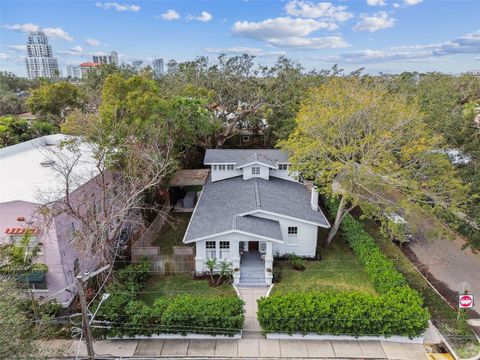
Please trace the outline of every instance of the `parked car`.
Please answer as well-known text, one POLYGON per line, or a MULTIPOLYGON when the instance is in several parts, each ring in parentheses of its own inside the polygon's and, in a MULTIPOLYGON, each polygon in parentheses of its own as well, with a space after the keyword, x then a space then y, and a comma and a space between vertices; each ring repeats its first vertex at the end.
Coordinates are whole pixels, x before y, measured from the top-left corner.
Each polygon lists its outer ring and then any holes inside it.
POLYGON ((400 243, 400 244, 413 242, 415 239, 411 228, 406 220, 402 216, 397 213, 392 212, 384 215, 386 219, 389 223, 386 229, 388 235, 392 241, 400 243))

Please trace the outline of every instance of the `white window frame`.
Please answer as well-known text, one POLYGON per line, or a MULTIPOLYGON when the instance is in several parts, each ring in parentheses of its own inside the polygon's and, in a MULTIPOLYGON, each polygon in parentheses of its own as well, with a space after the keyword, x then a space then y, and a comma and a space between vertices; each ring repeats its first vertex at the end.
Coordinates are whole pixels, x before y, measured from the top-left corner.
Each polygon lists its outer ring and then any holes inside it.
POLYGON ((279 170, 284 171, 288 170, 288 164, 279 164, 279 170))
POLYGON ((221 164, 220 166, 219 164, 219 170, 225 171, 226 169, 226 165, 225 164, 221 164))
POLYGON ((217 166, 215 163, 213 166, 213 170, 217 170, 217 166))
POLYGON ((216 241, 206 241, 205 244, 205 249, 206 259, 215 259, 217 258, 216 253, 216 247, 217 249, 216 241), (212 246, 213 244, 213 248, 212 246))
POLYGON ((230 241, 220 241, 219 244, 219 253, 220 251, 219 258, 222 260, 229 260, 230 258, 230 241))
POLYGON ((254 166, 250 169, 252 169, 252 175, 260 175, 260 167, 256 166, 254 166))

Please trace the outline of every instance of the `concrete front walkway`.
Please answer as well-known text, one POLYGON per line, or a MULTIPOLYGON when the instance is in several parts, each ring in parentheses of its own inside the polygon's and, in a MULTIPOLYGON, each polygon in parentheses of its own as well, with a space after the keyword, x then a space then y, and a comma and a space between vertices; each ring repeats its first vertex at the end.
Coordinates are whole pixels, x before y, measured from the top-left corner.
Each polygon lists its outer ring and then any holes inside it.
MULTIPOLYGON (((96 342, 94 347, 97 354, 107 358, 111 357, 134 358, 194 358, 204 358, 208 357, 225 358, 315 358, 327 359, 378 359, 401 360, 427 360, 424 345, 396 343, 377 341, 327 341, 305 340, 277 340, 255 339, 223 340, 197 340, 149 339, 147 340, 109 340, 96 342)), ((86 349, 83 343, 78 347, 78 341, 71 341, 65 356, 75 357, 79 348, 79 357, 85 357, 86 349)))
POLYGON ((242 338, 255 338, 257 339, 265 337, 261 333, 261 328, 257 318, 257 314, 258 308, 257 300, 262 297, 265 296, 268 290, 268 287, 239 287, 240 297, 245 303, 244 307, 245 311, 245 319, 243 331, 242 338))

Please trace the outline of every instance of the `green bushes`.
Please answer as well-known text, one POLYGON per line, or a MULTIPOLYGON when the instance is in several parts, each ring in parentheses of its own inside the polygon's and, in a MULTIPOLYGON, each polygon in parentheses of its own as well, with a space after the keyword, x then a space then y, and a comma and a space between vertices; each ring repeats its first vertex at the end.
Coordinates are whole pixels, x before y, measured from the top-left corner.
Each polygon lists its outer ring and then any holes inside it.
MULTIPOLYGON (((312 332, 322 334, 341 334, 357 336, 368 335, 381 335, 385 336, 398 335, 413 337, 420 335, 427 328, 429 316, 427 309, 423 307, 423 300, 419 294, 408 286, 406 280, 380 250, 371 237, 351 215, 347 214, 342 222, 340 230, 358 258, 379 296, 355 292, 295 293, 283 295, 276 295, 258 300, 258 319, 265 332, 285 332, 289 333, 298 332, 312 332)), ((326 204, 333 215, 337 207, 332 203, 326 204)))
POLYGON ((96 320, 102 330, 97 331, 97 335, 104 336, 126 337, 138 335, 148 336, 164 333, 185 333, 189 332, 213 335, 234 335, 242 329, 244 319, 243 310, 243 301, 236 297, 211 297, 183 295, 172 298, 157 298, 151 307, 137 299, 137 293, 144 285, 149 275, 150 263, 146 261, 139 264, 127 266, 115 274, 115 282, 108 286, 107 291, 112 295, 103 304, 98 313, 96 320))
POLYGON ((413 337, 420 335, 426 327, 425 312, 418 314, 411 301, 403 301, 405 296, 411 296, 408 288, 402 287, 396 292, 381 297, 359 292, 330 292, 290 293, 285 295, 262 298, 259 303, 258 319, 265 332, 282 332, 291 333, 295 332, 358 336, 363 335, 402 335, 413 337))

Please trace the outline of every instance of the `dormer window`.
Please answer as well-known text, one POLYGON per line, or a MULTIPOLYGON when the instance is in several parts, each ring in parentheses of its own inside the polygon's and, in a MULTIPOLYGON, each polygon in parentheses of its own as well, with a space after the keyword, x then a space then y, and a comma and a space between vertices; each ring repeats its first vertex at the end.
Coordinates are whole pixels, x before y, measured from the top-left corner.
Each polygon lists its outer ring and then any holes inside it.
POLYGON ((284 171, 288 170, 288 164, 279 164, 278 167, 279 170, 283 170, 284 171))
POLYGON ((228 166, 227 164, 227 170, 232 171, 234 170, 234 165, 233 164, 229 164, 228 166))
POLYGON ((260 175, 260 167, 252 167, 252 175, 260 175))

